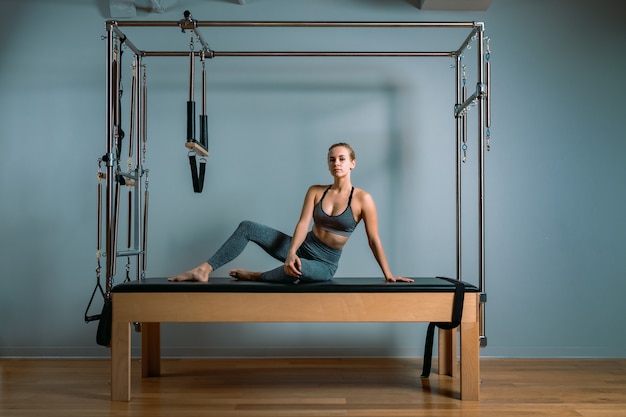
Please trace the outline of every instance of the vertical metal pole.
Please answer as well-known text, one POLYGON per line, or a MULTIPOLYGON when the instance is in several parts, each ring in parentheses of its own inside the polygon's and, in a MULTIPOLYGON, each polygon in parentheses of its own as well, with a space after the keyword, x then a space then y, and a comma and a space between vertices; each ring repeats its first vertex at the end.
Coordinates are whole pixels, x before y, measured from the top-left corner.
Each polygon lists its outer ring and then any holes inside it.
POLYGON ((190 59, 190 66, 189 77, 190 81, 189 86, 189 101, 192 102, 194 101, 194 90, 195 68, 195 55, 192 49, 189 55, 190 59))
MULTIPOLYGON (((462 203, 461 192, 462 188, 461 167, 461 145, 463 134, 463 117, 456 117, 456 278, 462 281, 462 203)), ((462 103, 462 73, 461 54, 456 55, 456 104, 462 103)))
POLYGON ((485 69, 486 85, 485 89, 486 93, 486 126, 487 128, 491 127, 491 95, 490 97, 491 89, 491 68, 490 61, 486 59, 485 65, 485 69))
POLYGON ((143 95, 141 67, 142 69, 142 59, 140 55, 135 56, 136 67, 135 88, 135 103, 136 137, 130 139, 135 141, 135 149, 137 150, 135 156, 135 167, 136 165, 134 191, 135 202, 133 214, 134 222, 134 239, 133 246, 138 254, 136 258, 136 280, 142 276, 141 267, 143 264, 143 255, 141 251, 142 222, 140 216, 142 204, 141 181, 143 174, 141 142, 144 132, 143 95))
POLYGON ((145 271, 147 267, 147 252, 148 230, 147 224, 148 220, 149 198, 149 192, 146 184, 145 192, 144 190, 145 196, 144 200, 143 221, 142 249, 142 263, 141 278, 144 279, 145 277, 145 271))
POLYGON ((207 88, 206 71, 205 65, 206 65, 204 50, 201 54, 202 70, 202 115, 206 115, 207 113, 207 107, 206 92, 207 88))
POLYGON ((478 244, 479 250, 478 258, 479 264, 479 272, 480 307, 479 309, 480 327, 479 331, 480 337, 480 346, 487 346, 487 339, 485 333, 485 304, 486 300, 485 285, 485 171, 485 164, 484 160, 485 154, 485 109, 486 105, 484 92, 486 87, 485 80, 484 51, 484 26, 481 25, 478 31, 478 84, 477 88, 479 93, 478 118, 478 129, 479 145, 478 154, 479 158, 478 162, 479 168, 478 177, 479 208, 478 206, 479 240, 478 244))
POLYGON ((104 159, 106 164, 106 192, 105 203, 106 207, 105 214, 105 229, 106 265, 105 269, 106 285, 106 294, 109 298, 112 285, 113 270, 114 266, 113 262, 116 255, 114 252, 111 225, 113 194, 113 182, 114 174, 113 170, 114 160, 114 155, 113 151, 114 143, 114 118, 113 105, 115 98, 113 95, 113 84, 114 86, 112 66, 114 62, 114 53, 113 49, 114 39, 112 25, 107 25, 107 51, 106 84, 107 91, 106 98, 106 150, 104 159))
POLYGON ((143 68, 141 102, 142 102, 141 121, 142 119, 141 139, 143 142, 143 147, 142 149, 143 155, 141 159, 142 163, 142 178, 145 174, 145 192, 143 202, 143 218, 141 228, 141 235, 142 239, 141 248, 141 279, 145 279, 145 272, 147 268, 147 256, 148 208, 149 201, 148 182, 148 170, 144 171, 143 162, 145 159, 145 154, 147 146, 147 80, 146 67, 143 68))

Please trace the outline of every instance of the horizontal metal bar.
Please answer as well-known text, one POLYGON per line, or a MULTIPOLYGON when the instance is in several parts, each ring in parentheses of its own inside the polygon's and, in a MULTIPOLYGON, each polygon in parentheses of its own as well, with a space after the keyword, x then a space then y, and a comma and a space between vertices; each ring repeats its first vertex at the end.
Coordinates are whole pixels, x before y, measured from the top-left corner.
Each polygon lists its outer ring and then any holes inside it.
POLYGON ((361 52, 323 52, 317 51, 305 52, 269 51, 247 52, 243 51, 231 52, 221 52, 213 51, 214 56, 285 56, 310 57, 423 57, 427 56, 434 57, 449 57, 454 56, 454 52, 369 52, 365 51, 361 52))
POLYGON ((141 52, 127 37, 119 28, 115 26, 111 26, 113 30, 123 43, 137 55, 141 55, 141 52))
POLYGON ((463 51, 466 49, 478 31, 478 28, 474 28, 460 47, 457 51, 457 55, 462 55, 463 51))
POLYGON ((478 98, 478 93, 474 93, 463 102, 462 104, 455 106, 455 113, 454 111, 455 118, 458 118, 461 112, 472 104, 472 102, 478 98))
MULTIPOLYGON (((345 27, 393 27, 416 28, 473 28, 484 24, 481 22, 379 22, 356 22, 314 21, 196 21, 196 27, 345 27)), ((179 26, 181 21, 108 21, 107 24, 122 27, 162 27, 179 26)))
POLYGON ((124 250, 122 251, 117 251, 116 255, 117 257, 132 256, 137 256, 142 254, 144 252, 140 250, 124 250))
MULTIPOLYGON (((142 57, 185 57, 189 58, 191 52, 179 51, 142 51, 141 54, 142 57)), ((202 51, 194 51, 194 55, 199 57, 202 53, 202 51)), ((209 53, 208 57, 210 58, 211 56, 209 53)))
MULTIPOLYGON (((360 52, 333 52, 315 51, 305 52, 283 51, 211 51, 210 57, 257 57, 262 56, 285 57, 451 57, 455 56, 455 52, 370 52, 366 51, 360 52)), ((144 51, 140 54, 145 57, 189 57, 189 52, 177 51, 144 51)))
POLYGON ((206 52, 210 51, 209 45, 208 44, 202 35, 202 33, 196 28, 194 28, 193 31, 194 33, 197 37, 201 44, 204 51, 206 52))

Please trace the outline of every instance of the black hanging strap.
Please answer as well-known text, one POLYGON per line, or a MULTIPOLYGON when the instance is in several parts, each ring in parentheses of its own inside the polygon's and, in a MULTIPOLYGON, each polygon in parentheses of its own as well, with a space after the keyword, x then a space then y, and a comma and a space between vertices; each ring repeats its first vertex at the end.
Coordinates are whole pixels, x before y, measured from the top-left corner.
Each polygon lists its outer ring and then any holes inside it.
POLYGON ((206 160, 203 158, 200 159, 200 166, 198 170, 198 168, 195 154, 190 154, 189 158, 193 187, 195 193, 201 193, 203 189, 206 167, 206 160))
POLYGON ((86 323, 93 321, 99 320, 101 318, 101 314, 90 315, 90 310, 95 297, 98 292, 105 298, 105 293, 103 289, 99 280, 99 278, 94 289, 91 296, 84 314, 84 319, 86 323))
POLYGON ((428 327, 425 344, 423 366, 423 371, 421 377, 426 378, 430 375, 432 360, 432 354, 434 338, 434 333, 435 327, 445 330, 450 330, 459 326, 461 322, 464 302, 465 288, 465 284, 461 281, 454 279, 442 277, 436 277, 438 278, 447 280, 455 285, 451 322, 431 322, 428 327))
POLYGON ((111 299, 106 299, 100 316, 97 330, 96 341, 98 345, 103 346, 109 346, 111 341, 112 323, 112 303, 111 299))

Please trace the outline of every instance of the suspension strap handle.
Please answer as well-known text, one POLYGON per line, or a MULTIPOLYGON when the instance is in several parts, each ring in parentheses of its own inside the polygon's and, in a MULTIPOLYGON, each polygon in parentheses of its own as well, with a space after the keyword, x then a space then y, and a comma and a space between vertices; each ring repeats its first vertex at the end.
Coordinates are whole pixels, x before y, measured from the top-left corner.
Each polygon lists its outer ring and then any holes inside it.
POLYGON ((189 153, 189 159, 192 178, 193 189, 195 193, 201 193, 203 189, 206 170, 206 159, 201 157, 200 162, 199 170, 195 153, 189 153))
POLYGON ((199 119, 200 125, 200 133, 199 131, 200 138, 199 140, 200 144, 203 148, 208 150, 208 128, 207 105, 207 98, 206 75, 206 70, 205 53, 203 50, 201 54, 202 72, 202 112, 199 119))
POLYGON ((84 313, 84 319, 86 323, 93 321, 99 320, 101 316, 100 314, 90 315, 91 306, 98 291, 105 300, 106 295, 101 283, 101 272, 102 268, 101 264, 102 250, 102 193, 103 188, 102 185, 102 181, 107 175, 101 170, 102 159, 98 159, 98 170, 97 177, 98 181, 97 186, 97 243, 96 258, 97 264, 95 272, 96 272, 96 283, 84 313))
POLYGON ((187 102, 187 142, 196 142, 195 131, 195 119, 196 111, 194 97, 194 89, 195 67, 195 60, 194 45, 193 34, 190 40, 190 51, 189 56, 190 60, 189 69, 189 98, 187 102))

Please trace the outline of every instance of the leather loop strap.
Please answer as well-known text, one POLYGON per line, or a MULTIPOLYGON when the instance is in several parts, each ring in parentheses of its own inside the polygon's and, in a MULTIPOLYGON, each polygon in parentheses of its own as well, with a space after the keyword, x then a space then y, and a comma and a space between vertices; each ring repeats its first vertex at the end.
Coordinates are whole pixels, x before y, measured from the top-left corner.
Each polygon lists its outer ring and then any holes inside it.
POLYGON ((190 154, 189 158, 193 187, 195 193, 201 193, 203 189, 206 167, 206 162, 203 157, 200 161, 200 165, 199 170, 197 165, 196 156, 195 154, 190 154))
POLYGON ((458 327, 461 323, 464 302, 465 288, 465 284, 461 281, 454 279, 442 277, 436 277, 438 278, 447 280, 455 285, 451 322, 431 322, 428 327, 425 344, 423 365, 422 378, 426 378, 430 375, 432 360, 432 354, 434 338, 434 333, 435 327, 446 330, 450 330, 458 327))

